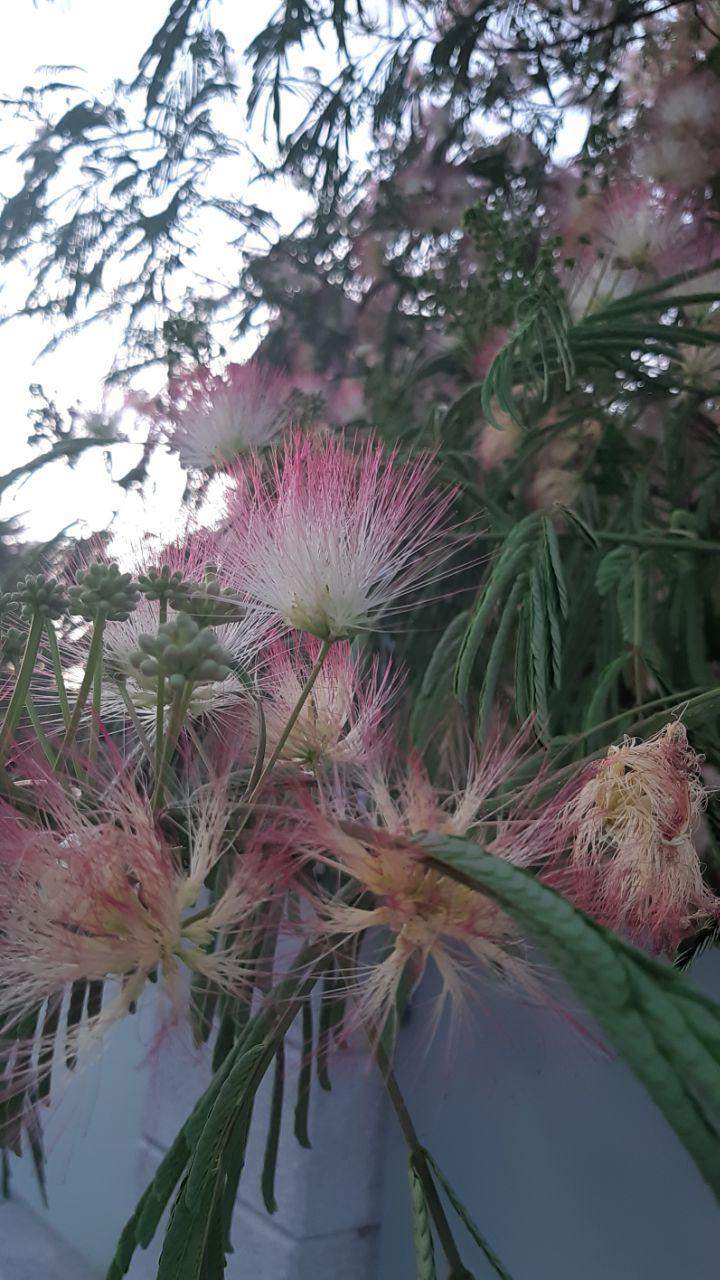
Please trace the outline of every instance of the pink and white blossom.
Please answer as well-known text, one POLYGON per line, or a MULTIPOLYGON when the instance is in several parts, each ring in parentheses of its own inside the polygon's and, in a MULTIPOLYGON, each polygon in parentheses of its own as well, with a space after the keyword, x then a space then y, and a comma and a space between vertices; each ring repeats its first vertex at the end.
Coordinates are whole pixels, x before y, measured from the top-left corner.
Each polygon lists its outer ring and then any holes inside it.
POLYGON ((378 618, 433 580, 453 549, 446 521, 455 492, 433 488, 434 470, 432 459, 402 461, 370 437, 351 451, 340 438, 314 439, 295 433, 264 462, 250 457, 234 469, 223 552, 228 581, 242 597, 273 611, 287 625, 328 640, 347 637, 374 624, 378 618))
MULTIPOLYGON (((348 641, 338 641, 330 650, 281 752, 280 759, 308 769, 323 765, 366 766, 381 753, 387 741, 387 716, 396 696, 399 680, 388 663, 383 670, 376 657, 369 664, 354 654, 348 641)), ((269 648, 260 687, 269 750, 273 751, 299 701, 303 687, 319 654, 320 643, 315 637, 303 636, 289 642, 278 638, 269 648)))
POLYGON ((690 747, 684 726, 676 721, 647 742, 626 739, 620 746, 612 746, 603 760, 588 766, 559 819, 569 851, 569 879, 558 882, 571 897, 609 927, 629 932, 637 940, 661 950, 672 950, 684 934, 718 916, 720 902, 704 883, 701 864, 694 842, 704 801, 699 759, 690 747))
MULTIPOLYGON (((436 1013, 438 1017, 447 1000, 457 1012, 477 987, 479 971, 537 998, 541 989, 518 928, 492 898, 459 884, 428 866, 412 840, 423 833, 472 837, 491 847, 498 834, 496 788, 511 775, 526 740, 524 734, 503 748, 497 743, 472 762, 462 783, 444 792, 435 787, 418 759, 412 758, 406 770, 370 769, 357 792, 336 785, 323 788, 318 805, 309 806, 301 838, 314 857, 353 878, 364 893, 362 904, 349 904, 335 897, 320 898, 317 904, 318 928, 331 936, 379 929, 387 944, 385 958, 360 965, 350 981, 362 1015, 383 1023, 393 1008, 401 985, 416 985, 429 965, 437 970, 443 987, 436 1013)), ((528 843, 508 837, 507 823, 502 827, 495 847, 496 855, 525 866, 529 857, 528 843)))
POLYGON ((175 378, 168 388, 165 432, 168 445, 177 454, 184 468, 205 470, 224 465, 241 454, 269 445, 288 424, 287 402, 292 389, 286 377, 279 372, 252 359, 246 364, 229 364, 222 373, 216 374, 204 366, 175 378))

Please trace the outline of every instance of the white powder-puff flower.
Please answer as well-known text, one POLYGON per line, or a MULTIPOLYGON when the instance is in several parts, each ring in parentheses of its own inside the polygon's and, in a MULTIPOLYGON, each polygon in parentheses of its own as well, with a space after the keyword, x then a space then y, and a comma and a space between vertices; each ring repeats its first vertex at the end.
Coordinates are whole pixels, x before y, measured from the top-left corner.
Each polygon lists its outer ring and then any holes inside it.
POLYGON ((163 409, 167 442, 185 468, 205 470, 223 465, 242 454, 265 446, 275 440, 288 421, 288 400, 292 389, 285 376, 253 359, 245 364, 229 364, 221 374, 215 374, 205 367, 200 367, 173 380, 166 394, 167 405, 163 409))
POLYGON ((432 487, 433 463, 429 458, 404 462, 370 438, 351 451, 339 437, 310 438, 296 432, 264 462, 253 456, 234 469, 222 555, 228 580, 239 596, 272 610, 287 625, 326 640, 344 638, 375 624, 379 617, 432 580, 453 551, 446 520, 455 492, 432 487))

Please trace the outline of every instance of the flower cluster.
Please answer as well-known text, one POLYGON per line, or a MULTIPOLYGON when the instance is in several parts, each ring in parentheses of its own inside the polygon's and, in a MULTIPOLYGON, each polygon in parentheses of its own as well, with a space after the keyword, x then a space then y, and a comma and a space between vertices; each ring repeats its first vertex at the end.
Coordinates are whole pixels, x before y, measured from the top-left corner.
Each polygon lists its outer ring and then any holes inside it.
POLYGON ((331 966, 333 999, 346 1002, 345 1026, 377 1033, 391 1026, 430 967, 440 980, 435 1026, 447 1004, 458 1014, 492 981, 542 1001, 546 986, 518 924, 491 895, 452 879, 426 857, 420 837, 461 838, 554 886, 601 921, 654 949, 667 950, 718 918, 718 901, 706 882, 695 845, 704 795, 699 762, 679 721, 648 742, 628 740, 560 786, 549 759, 533 742, 533 720, 515 736, 500 725, 476 744, 454 741, 451 729, 428 745, 427 759, 408 746, 402 666, 388 657, 400 609, 409 609, 416 630, 438 595, 452 591, 451 560, 465 545, 453 532, 454 489, 427 455, 401 457, 375 439, 292 431, 263 454, 253 453, 226 470, 227 506, 213 531, 193 530, 175 544, 141 552, 127 573, 105 558, 85 566, 69 581, 28 577, 8 603, 29 633, 12 651, 16 677, 2 727, 4 797, 0 814, 0 1014, 4 1037, 2 1097, 24 1099, 48 1096, 59 1029, 70 1059, 137 1004, 151 979, 168 995, 174 1019, 188 1014, 200 1039, 208 1035, 215 1007, 245 1011, 288 964, 331 966))

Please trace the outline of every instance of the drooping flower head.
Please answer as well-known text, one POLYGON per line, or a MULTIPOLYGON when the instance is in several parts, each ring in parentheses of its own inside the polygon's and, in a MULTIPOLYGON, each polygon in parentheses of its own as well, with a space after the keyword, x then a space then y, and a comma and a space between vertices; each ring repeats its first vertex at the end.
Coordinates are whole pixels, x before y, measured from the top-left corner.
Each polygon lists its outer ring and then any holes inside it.
MULTIPOLYGON (((478 965, 488 974, 537 995, 537 984, 521 938, 513 922, 491 898, 459 884, 426 865, 411 839, 419 834, 472 835, 489 845, 495 832, 493 792, 515 764, 521 740, 504 749, 494 747, 472 765, 463 786, 442 794, 432 783, 420 762, 414 758, 404 773, 375 769, 368 774, 353 798, 346 788, 325 790, 319 805, 308 814, 305 838, 315 857, 353 878, 362 893, 361 903, 345 903, 334 897, 319 901, 320 927, 331 935, 359 934, 368 929, 380 929, 385 943, 385 958, 358 969, 353 988, 362 1014, 382 1023, 393 1008, 401 986, 415 985, 431 962, 441 977, 442 989, 437 1015, 448 998, 456 1009, 476 986, 478 965)), ((514 861, 512 840, 504 839, 498 846, 497 855, 514 861)), ((517 862, 527 861, 527 848, 521 842, 517 862)))
POLYGON ((284 375, 254 359, 245 364, 229 364, 222 373, 215 374, 203 366, 175 379, 168 389, 165 433, 170 447, 176 453, 186 469, 206 469, 224 465, 243 453, 263 447, 271 443, 288 423, 287 402, 292 388, 284 375))
POLYGON ((693 840, 704 801, 698 758, 689 745, 684 725, 675 721, 647 742, 626 739, 621 746, 611 746, 606 757, 581 775, 579 788, 568 802, 560 819, 565 828, 565 841, 570 853, 569 895, 604 923, 660 950, 674 948, 684 933, 710 920, 720 905, 703 881, 701 865, 693 840))
POLYGON ((252 457, 233 471, 234 487, 228 499, 229 530, 224 547, 228 580, 240 594, 274 611, 288 625, 327 640, 343 639, 370 625, 414 590, 427 583, 450 554, 445 519, 454 494, 432 489, 432 460, 404 462, 370 438, 351 452, 340 438, 312 439, 296 433, 274 452, 267 465, 252 457))
MULTIPOLYGON (((380 754, 387 739, 383 724, 397 691, 398 680, 388 663, 382 671, 377 657, 369 665, 353 652, 348 641, 340 641, 332 647, 281 751, 280 760, 309 769, 322 765, 367 765, 380 754)), ((268 649, 261 685, 268 749, 273 750, 300 699, 301 692, 319 655, 320 643, 315 637, 303 636, 290 641, 278 638, 268 649)))

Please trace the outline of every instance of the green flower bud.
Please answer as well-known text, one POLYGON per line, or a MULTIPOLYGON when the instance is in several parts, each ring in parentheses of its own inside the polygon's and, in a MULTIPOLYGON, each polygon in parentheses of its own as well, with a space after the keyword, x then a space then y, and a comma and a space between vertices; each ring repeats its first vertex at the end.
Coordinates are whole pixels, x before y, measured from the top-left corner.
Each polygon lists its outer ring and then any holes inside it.
POLYGON ((186 683, 196 683, 225 680, 230 673, 233 657, 220 643, 212 630, 200 628, 194 618, 180 611, 174 618, 159 627, 156 636, 144 635, 139 637, 138 648, 130 659, 131 663, 143 676, 153 678, 165 676, 172 688, 180 688, 186 683))
POLYGON ((121 573, 116 563, 95 562, 85 571, 77 574, 77 583, 69 590, 70 611, 92 621, 100 613, 109 621, 125 621, 136 607, 140 593, 138 584, 129 573, 121 573))
POLYGON ((138 576, 139 589, 148 600, 155 601, 169 605, 176 610, 181 610, 186 606, 194 585, 185 580, 181 572, 171 570, 167 564, 158 568, 152 567, 146 573, 138 576))
POLYGON ((63 586, 55 576, 48 576, 42 574, 28 575, 18 583, 16 589, 5 599, 16 607, 23 618, 29 621, 38 613, 46 619, 59 619, 65 612, 68 605, 68 597, 63 586))

